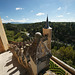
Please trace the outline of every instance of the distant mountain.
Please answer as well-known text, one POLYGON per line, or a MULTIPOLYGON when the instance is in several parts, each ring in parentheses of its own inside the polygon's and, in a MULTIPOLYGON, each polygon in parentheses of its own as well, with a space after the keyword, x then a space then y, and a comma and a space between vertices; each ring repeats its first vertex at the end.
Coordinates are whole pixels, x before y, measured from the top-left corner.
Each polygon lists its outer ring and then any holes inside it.
POLYGON ((31 23, 27 23, 17 22, 9 22, 12 24, 29 24, 31 23))

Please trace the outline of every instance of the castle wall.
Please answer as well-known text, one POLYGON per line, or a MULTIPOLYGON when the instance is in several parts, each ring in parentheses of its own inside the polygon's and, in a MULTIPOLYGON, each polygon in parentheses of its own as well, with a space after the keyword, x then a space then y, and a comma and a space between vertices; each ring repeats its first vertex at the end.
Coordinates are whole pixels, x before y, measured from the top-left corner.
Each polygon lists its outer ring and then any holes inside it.
POLYGON ((40 62, 37 66, 37 71, 38 73, 42 70, 48 66, 48 64, 46 64, 46 61, 41 62, 40 60, 40 62))
POLYGON ((0 17, 0 38, 2 39, 0 39, 2 42, 3 46, 0 44, 2 47, 0 48, 4 47, 4 50, 2 49, 0 49, 0 52, 4 51, 8 50, 8 42, 5 32, 1 19, 0 17))
POLYGON ((34 62, 30 56, 30 62, 32 70, 34 75, 37 75, 37 66, 34 62))
POLYGON ((0 37, 0 53, 4 51, 4 47, 1 39, 0 37))

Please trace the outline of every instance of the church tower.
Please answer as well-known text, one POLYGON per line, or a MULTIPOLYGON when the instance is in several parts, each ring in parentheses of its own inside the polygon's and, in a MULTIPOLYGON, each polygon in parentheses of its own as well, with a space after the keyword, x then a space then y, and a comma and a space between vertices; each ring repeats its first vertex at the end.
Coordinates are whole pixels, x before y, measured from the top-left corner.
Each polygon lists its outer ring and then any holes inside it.
POLYGON ((5 51, 8 50, 8 42, 5 32, 1 19, 0 17, 0 53, 5 51))
POLYGON ((51 39, 52 33, 52 29, 49 25, 48 19, 48 15, 47 17, 46 24, 44 28, 43 29, 43 36, 46 36, 47 38, 47 46, 51 51, 51 39))

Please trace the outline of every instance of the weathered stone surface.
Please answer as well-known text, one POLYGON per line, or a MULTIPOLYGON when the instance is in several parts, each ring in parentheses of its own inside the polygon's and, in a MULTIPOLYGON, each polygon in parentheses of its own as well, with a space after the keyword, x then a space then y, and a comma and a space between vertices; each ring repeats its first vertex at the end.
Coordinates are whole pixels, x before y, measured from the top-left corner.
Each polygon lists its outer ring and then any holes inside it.
POLYGON ((55 73, 49 70, 47 71, 46 72, 44 75, 57 75, 55 73))
POLYGON ((32 70, 34 73, 34 75, 36 75, 43 69, 47 66, 49 66, 49 60, 51 57, 52 56, 50 51, 47 46, 45 42, 47 40, 44 38, 42 38, 42 36, 40 32, 37 32, 35 35, 33 43, 32 42, 31 46, 28 40, 25 44, 20 43, 20 46, 22 47, 17 46, 17 44, 15 45, 11 45, 14 46, 9 48, 13 50, 13 52, 12 50, 13 54, 17 57, 19 63, 25 67, 26 69, 26 65, 27 66, 32 69, 32 70), (22 46, 23 44, 23 48, 22 46), (25 49, 24 47, 25 45, 25 49))
POLYGON ((7 38, 5 32, 1 19, 0 17, 0 53, 5 51, 9 49, 9 46, 7 38))
POLYGON ((25 68, 21 65, 20 65, 15 57, 13 57, 13 55, 10 51, 6 51, 8 52, 5 52, 1 54, 0 55, 0 75, 29 75, 29 74, 25 68))

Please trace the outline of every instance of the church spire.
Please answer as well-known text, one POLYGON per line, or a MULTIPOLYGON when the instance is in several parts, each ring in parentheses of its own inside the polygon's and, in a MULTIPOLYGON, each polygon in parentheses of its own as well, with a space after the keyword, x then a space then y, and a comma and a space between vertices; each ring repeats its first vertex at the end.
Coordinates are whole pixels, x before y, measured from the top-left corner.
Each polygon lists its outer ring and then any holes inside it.
POLYGON ((47 28, 49 28, 48 16, 47 17, 47 21, 46 22, 47 28))
POLYGON ((47 14, 47 18, 45 28, 48 29, 49 27, 48 16, 47 14))
POLYGON ((46 24, 44 28, 47 29, 52 29, 49 25, 48 18, 48 14, 47 17, 46 24))

